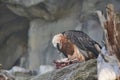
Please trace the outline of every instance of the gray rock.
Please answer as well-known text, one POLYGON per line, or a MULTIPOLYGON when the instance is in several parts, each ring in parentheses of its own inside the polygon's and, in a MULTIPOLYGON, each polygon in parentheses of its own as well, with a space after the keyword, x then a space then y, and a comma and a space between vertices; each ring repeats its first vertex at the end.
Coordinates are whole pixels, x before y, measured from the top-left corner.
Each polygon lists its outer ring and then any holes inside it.
POLYGON ((0 54, 1 54, 0 58, 0 62, 3 66, 3 68, 7 69, 12 67, 19 58, 23 55, 27 53, 26 50, 27 52, 27 38, 28 38, 27 36, 29 24, 27 19, 20 17, 12 13, 6 6, 6 5, 1 3, 0 6, 0 19, 1 17, 0 22, 0 54))
MULTIPOLYGON (((97 80, 97 63, 96 59, 91 59, 91 60, 84 62, 71 64, 71 65, 64 67, 60 69, 57 69, 53 71, 48 72, 43 74, 33 75, 33 74, 28 72, 29 70, 23 68, 17 67, 12 67, 14 68, 10 70, 9 71, 7 70, 2 70, 0 71, 0 75, 2 75, 6 77, 4 78, 7 78, 11 80, 97 80), (11 71, 11 70, 12 70, 12 74, 11 71), (14 75, 13 73, 14 71, 14 75)), ((1 79, 1 76, 0 77, 1 79)))
POLYGON ((7 72, 6 70, 0 70, 0 80, 15 80, 15 77, 7 72))
POLYGON ((46 1, 44 0, 0 0, 6 3, 14 4, 19 5, 25 6, 28 7, 39 3, 43 1, 46 1))
POLYGON ((51 41, 53 36, 58 33, 67 30, 74 29, 78 29, 83 31, 86 33, 95 40, 100 43, 103 39, 103 33, 100 25, 99 24, 98 20, 94 13, 95 10, 98 9, 104 11, 105 7, 108 2, 113 3, 118 11, 119 13, 120 11, 120 1, 118 0, 1 0, 0 7, 0 52, 2 56, 0 56, 0 63, 3 64, 4 68, 10 68, 22 55, 28 51, 29 55, 29 59, 28 61, 23 61, 27 59, 24 56, 22 64, 26 64, 24 62, 26 62, 30 64, 29 68, 31 69, 38 68, 39 66, 44 64, 53 65, 53 60, 59 58, 57 52, 57 50, 52 46, 51 41), (27 35, 29 35, 29 38, 28 37, 27 35), (27 20, 29 19, 30 21, 27 20), (30 25, 30 30, 29 28, 30 25), (29 34, 28 33, 29 30, 29 34))
MULTIPOLYGON (((27 18, 31 19, 35 18, 39 18, 49 21, 55 20, 65 16, 65 15, 69 15, 67 14, 74 12, 79 9, 81 8, 82 1, 78 0, 68 0, 70 1, 66 0, 61 0, 63 1, 59 0, 39 0, 35 1, 31 0, 7 0, 7 2, 10 4, 7 4, 7 7, 12 11, 18 15, 27 17, 27 18), (30 6, 24 6, 25 4, 28 5, 25 3, 29 3, 30 6), (33 2, 34 5, 31 5, 31 2, 33 2), (37 2, 37 4, 34 4, 35 3, 37 2)), ((5 2, 6 2, 6 1, 2 1, 5 2)))
POLYGON ((90 60, 82 63, 76 63, 69 66, 65 67, 61 69, 58 69, 52 72, 47 73, 43 75, 41 75, 31 79, 32 80, 97 80, 97 63, 96 59, 92 59, 94 60, 90 60))

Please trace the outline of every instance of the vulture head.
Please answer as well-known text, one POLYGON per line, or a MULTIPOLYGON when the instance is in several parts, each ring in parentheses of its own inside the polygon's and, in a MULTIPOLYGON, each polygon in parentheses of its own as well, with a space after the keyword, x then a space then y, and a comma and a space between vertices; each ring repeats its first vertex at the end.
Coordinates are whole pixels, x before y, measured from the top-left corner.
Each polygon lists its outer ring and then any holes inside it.
POLYGON ((54 36, 52 42, 53 46, 59 50, 60 51, 62 47, 62 43, 63 35, 62 34, 58 34, 54 36))

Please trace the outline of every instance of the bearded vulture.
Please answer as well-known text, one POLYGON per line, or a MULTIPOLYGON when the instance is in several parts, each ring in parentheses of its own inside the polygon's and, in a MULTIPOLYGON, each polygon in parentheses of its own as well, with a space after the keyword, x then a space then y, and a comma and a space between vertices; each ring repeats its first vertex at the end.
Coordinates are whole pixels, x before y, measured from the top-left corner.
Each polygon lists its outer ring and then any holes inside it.
POLYGON ((81 31, 73 30, 67 30, 69 31, 65 31, 58 34, 53 37, 52 42, 53 46, 58 49, 58 51, 62 52, 65 56, 66 57, 71 60, 76 58, 80 61, 84 61, 92 58, 97 58, 99 53, 95 46, 96 43, 101 49, 101 46, 95 41, 88 36, 88 35, 81 31))

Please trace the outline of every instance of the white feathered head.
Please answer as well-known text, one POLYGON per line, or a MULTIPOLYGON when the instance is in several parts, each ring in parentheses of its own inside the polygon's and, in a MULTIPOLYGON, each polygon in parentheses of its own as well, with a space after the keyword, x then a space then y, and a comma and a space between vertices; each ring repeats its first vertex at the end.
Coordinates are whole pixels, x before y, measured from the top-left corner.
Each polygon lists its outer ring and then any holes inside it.
POLYGON ((52 40, 52 43, 54 47, 58 49, 58 50, 62 48, 62 44, 61 41, 63 37, 63 36, 60 32, 60 34, 55 35, 52 40))

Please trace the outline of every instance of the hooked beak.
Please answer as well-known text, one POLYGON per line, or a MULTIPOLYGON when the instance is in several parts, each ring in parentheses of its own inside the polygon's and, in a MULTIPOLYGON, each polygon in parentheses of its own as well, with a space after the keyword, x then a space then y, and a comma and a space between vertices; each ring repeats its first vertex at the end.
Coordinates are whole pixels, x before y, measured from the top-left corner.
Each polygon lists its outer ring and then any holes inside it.
POLYGON ((57 48, 59 52, 60 50, 60 45, 61 44, 57 43, 57 48))
POLYGON ((68 57, 65 53, 61 52, 61 50, 62 46, 58 43, 57 44, 58 53, 64 53, 62 54, 66 57, 68 57))
POLYGON ((60 55, 61 51, 60 45, 61 44, 57 43, 56 48, 59 50, 57 50, 60 55))

